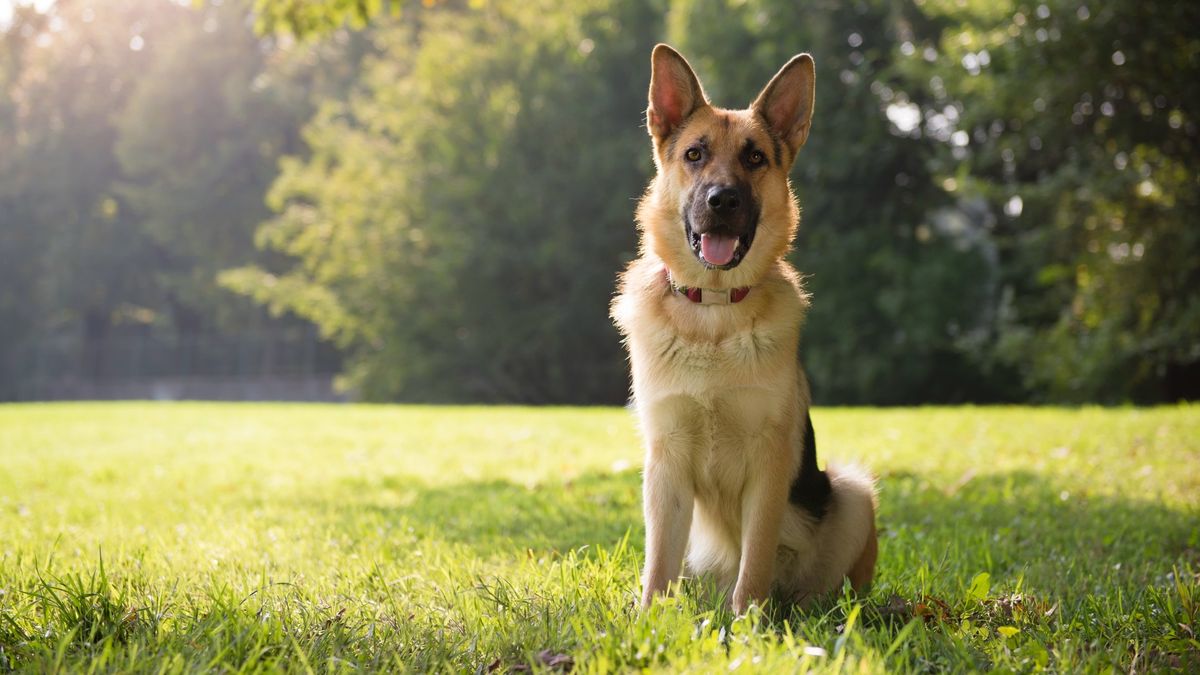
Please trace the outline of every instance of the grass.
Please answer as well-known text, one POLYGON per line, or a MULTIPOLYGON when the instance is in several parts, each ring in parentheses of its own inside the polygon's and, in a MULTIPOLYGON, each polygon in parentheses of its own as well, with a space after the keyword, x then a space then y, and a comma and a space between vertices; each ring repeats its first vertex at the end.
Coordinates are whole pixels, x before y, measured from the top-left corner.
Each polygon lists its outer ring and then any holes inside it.
POLYGON ((771 605, 736 619, 693 588, 645 613, 635 609, 641 550, 639 447, 631 417, 625 410, 122 403, 0 406, 0 671, 395 671, 522 672, 530 670, 779 671, 1143 671, 1200 669, 1200 408, 1134 409, 935 408, 902 410, 822 409, 813 412, 821 455, 864 461, 880 475, 881 554, 876 583, 866 597, 840 596, 806 611, 771 605))

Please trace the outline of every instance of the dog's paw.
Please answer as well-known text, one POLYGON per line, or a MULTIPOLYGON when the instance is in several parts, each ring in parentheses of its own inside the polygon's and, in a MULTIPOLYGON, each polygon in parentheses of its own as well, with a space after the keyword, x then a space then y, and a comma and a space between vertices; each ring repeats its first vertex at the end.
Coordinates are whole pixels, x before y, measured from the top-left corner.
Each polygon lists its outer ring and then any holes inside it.
POLYGON ((758 597, 740 584, 735 590, 729 602, 729 607, 736 616, 744 616, 753 606, 761 604, 765 597, 758 597))

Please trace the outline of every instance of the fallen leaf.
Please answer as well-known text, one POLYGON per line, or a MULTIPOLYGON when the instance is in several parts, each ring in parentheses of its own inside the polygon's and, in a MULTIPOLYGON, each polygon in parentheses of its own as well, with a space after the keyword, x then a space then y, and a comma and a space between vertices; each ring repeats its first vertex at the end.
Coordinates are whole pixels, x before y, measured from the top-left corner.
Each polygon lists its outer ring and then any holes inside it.
POLYGON ((950 609, 948 604, 937 598, 930 596, 924 596, 920 601, 914 604, 912 611, 912 616, 924 619, 926 623, 939 623, 948 620, 950 616, 950 609))
POLYGON ((537 655, 542 664, 552 669, 561 670, 564 672, 568 672, 572 670, 574 665, 574 659, 570 655, 561 653, 555 653, 550 650, 544 650, 537 655))

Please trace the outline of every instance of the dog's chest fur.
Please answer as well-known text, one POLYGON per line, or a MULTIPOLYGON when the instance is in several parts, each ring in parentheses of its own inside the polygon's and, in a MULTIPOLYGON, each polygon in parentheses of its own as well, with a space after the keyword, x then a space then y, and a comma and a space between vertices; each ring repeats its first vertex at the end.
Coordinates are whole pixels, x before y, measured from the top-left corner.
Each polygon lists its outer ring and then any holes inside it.
POLYGON ((703 306, 694 304, 659 285, 652 271, 633 268, 628 273, 613 312, 627 338, 633 374, 634 397, 653 460, 675 462, 688 467, 700 507, 711 506, 711 516, 736 535, 741 497, 751 465, 774 464, 786 470, 794 466, 796 421, 807 399, 796 359, 804 297, 792 280, 781 275, 759 285, 737 306, 703 306))

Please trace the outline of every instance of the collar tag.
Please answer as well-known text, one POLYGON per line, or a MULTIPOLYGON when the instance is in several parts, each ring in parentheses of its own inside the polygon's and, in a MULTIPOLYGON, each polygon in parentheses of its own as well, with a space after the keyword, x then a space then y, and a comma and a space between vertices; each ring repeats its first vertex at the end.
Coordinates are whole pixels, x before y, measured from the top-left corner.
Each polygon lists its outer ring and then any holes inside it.
POLYGON ((727 289, 707 289, 695 287, 684 287, 676 286, 668 269, 664 266, 663 273, 669 288, 672 292, 683 296, 694 303, 705 305, 728 305, 740 302, 749 294, 751 287, 746 287, 727 289))

